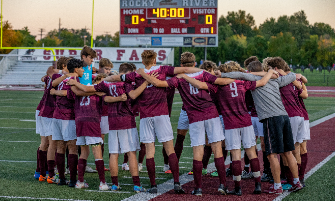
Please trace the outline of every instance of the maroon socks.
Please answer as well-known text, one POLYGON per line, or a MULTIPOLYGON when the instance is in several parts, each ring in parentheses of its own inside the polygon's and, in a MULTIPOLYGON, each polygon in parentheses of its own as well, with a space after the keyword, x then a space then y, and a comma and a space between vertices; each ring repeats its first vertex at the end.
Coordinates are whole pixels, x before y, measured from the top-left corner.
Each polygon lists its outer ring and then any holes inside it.
POLYGON ((39 155, 39 159, 40 175, 42 175, 44 178, 46 175, 46 169, 47 155, 47 151, 41 151, 40 149, 39 153, 40 151, 39 155))
POLYGON ((87 160, 83 159, 80 158, 78 162, 78 179, 80 182, 84 182, 84 178, 85 170, 87 164, 87 160))
POLYGON ((126 153, 124 153, 124 159, 123 163, 128 163, 128 154, 126 153))
POLYGON ((299 171, 299 177, 300 181, 303 181, 304 179, 305 172, 308 161, 308 157, 307 153, 303 154, 301 156, 301 165, 299 171))
POLYGON ((193 160, 193 171, 194 181, 197 189, 198 188, 202 188, 202 168, 203 166, 202 161, 199 161, 193 160))
POLYGON ((224 160, 226 160, 228 152, 225 148, 226 147, 222 147, 222 149, 224 160))
POLYGON ((214 158, 215 166, 216 166, 220 181, 220 184, 224 184, 222 185, 226 186, 226 176, 225 163, 224 163, 225 161, 223 157, 219 158, 214 158))
POLYGON ((49 177, 51 178, 56 174, 54 173, 55 161, 54 160, 49 160, 47 161, 48 167, 49 177))
POLYGON ((287 180, 287 182, 293 186, 294 185, 293 182, 293 176, 291 171, 289 167, 287 166, 283 167, 285 168, 285 173, 287 180))
POLYGON ((204 153, 202 162, 203 164, 203 168, 206 169, 207 169, 207 167, 209 162, 210 156, 211 158, 212 151, 211 146, 205 146, 204 149, 204 153))
POLYGON ((144 158, 146 154, 146 148, 144 143, 142 143, 141 142, 140 147, 141 151, 140 149, 139 154, 138 159, 139 163, 143 163, 144 158))
POLYGON ((175 145, 175 152, 178 159, 179 160, 180 160, 181 154, 183 150, 183 143, 185 139, 185 136, 178 134, 177 137, 175 145))
POLYGON ((263 172, 267 174, 271 173, 270 164, 265 151, 264 153, 263 151, 263 163, 264 171, 263 172))
POLYGON ((141 186, 140 181, 140 180, 139 176, 132 176, 133 182, 135 186, 141 186))
POLYGON ((39 161, 39 151, 40 151, 38 147, 37 154, 37 165, 36 172, 40 172, 39 161))
POLYGON ((118 176, 111 176, 112 181, 113 185, 119 186, 118 185, 118 176))
POLYGON ((244 169, 246 172, 249 172, 250 161, 246 152, 244 154, 244 160, 245 164, 244 169))
POLYGON ((57 153, 56 158, 57 169, 59 174, 59 178, 61 179, 65 179, 65 154, 63 154, 57 153))
POLYGON ((163 146, 162 152, 164 160, 164 164, 169 164, 169 157, 166 152, 163 146))
POLYGON ((98 173, 100 181, 100 182, 105 183, 105 176, 104 165, 104 161, 102 160, 95 160, 95 162, 98 173))
POLYGON ((146 165, 150 181, 151 185, 154 186, 156 185, 155 178, 155 163, 154 158, 149 158, 151 159, 146 159, 146 165))
POLYGON ((175 182, 179 182, 179 168, 178 161, 177 157, 175 153, 168 155, 168 160, 170 167, 171 170, 173 175, 174 181, 175 182))
POLYGON ((77 175, 77 171, 78 159, 78 155, 74 154, 70 154, 68 155, 69 163, 70 177, 70 181, 76 181, 77 179, 76 180, 77 175))
POLYGON ((233 179, 235 184, 235 188, 240 187, 241 177, 242 168, 241 167, 241 162, 240 160, 238 161, 232 161, 232 165, 231 163, 232 169, 233 179))
POLYGON ((261 182, 260 166, 258 158, 253 158, 255 159, 251 159, 250 162, 251 170, 253 173, 254 178, 255 182, 261 182))

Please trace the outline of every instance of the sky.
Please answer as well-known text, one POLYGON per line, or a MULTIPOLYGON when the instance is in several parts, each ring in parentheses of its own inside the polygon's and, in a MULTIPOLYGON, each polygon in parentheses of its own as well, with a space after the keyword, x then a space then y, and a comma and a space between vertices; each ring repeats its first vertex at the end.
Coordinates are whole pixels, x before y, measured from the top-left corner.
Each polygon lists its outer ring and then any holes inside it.
MULTIPOLYGON (((14 29, 21 29, 27 25, 32 34, 37 36, 36 39, 40 39, 40 29, 44 30, 43 34, 46 34, 49 30, 58 29, 59 25, 59 18, 61 18, 61 27, 79 29, 87 27, 91 33, 92 21, 92 0, 3 0, 3 18, 11 23, 14 29)), ((272 17, 277 18, 283 15, 291 15, 301 10, 304 10, 311 25, 317 22, 323 22, 329 24, 335 29, 335 0, 218 0, 219 4, 218 9, 218 16, 227 15, 227 11, 233 11, 244 10, 249 13, 254 17, 257 27, 267 19, 272 17)), ((95 0, 94 11, 94 35, 113 34, 119 30, 120 22, 120 10, 119 0, 95 0)))

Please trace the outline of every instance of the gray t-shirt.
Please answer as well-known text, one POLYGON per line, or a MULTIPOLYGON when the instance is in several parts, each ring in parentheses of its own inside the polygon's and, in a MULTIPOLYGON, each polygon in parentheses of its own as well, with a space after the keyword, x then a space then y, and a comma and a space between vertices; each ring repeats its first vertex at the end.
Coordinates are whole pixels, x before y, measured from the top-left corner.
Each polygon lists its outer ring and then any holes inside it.
MULTIPOLYGON (((265 86, 256 88, 254 91, 251 91, 255 105, 256 110, 259 118, 261 120, 275 116, 288 115, 283 105, 279 89, 280 88, 289 84, 294 81, 296 77, 294 73, 289 73, 288 75, 280 77, 276 79, 270 79, 268 83, 265 86)), ((257 81, 262 79, 262 77, 251 74, 239 72, 233 72, 229 73, 221 73, 221 77, 225 78, 229 78, 243 80, 253 81, 257 81)))

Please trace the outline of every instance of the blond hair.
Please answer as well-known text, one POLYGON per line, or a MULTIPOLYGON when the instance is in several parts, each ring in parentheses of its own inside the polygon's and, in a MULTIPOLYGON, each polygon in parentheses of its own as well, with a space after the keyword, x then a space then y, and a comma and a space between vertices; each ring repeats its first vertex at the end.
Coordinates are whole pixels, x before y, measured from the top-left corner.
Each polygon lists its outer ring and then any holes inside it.
POLYGON ((206 70, 207 71, 216 70, 217 68, 217 66, 214 62, 207 60, 203 62, 204 63, 200 65, 199 68, 202 69, 206 70))
POLYGON ((99 68, 109 67, 113 68, 113 64, 110 60, 106 58, 102 58, 99 62, 99 68))
POLYGON ((102 79, 107 77, 107 74, 101 73, 99 74, 94 78, 93 83, 94 84, 98 82, 101 82, 102 79))
POLYGON ((143 64, 146 66, 148 66, 154 64, 154 60, 156 59, 157 55, 157 53, 152 50, 145 50, 141 55, 143 64))
POLYGON ((268 57, 264 59, 263 58, 262 67, 263 65, 263 70, 267 72, 269 70, 268 61, 272 59, 274 57, 268 57))
POLYGON ((181 54, 181 56, 180 63, 185 67, 193 67, 195 62, 195 55, 193 53, 189 52, 185 52, 181 54))
POLYGON ((221 72, 225 73, 232 72, 240 71, 241 72, 245 72, 243 68, 241 68, 241 67, 237 62, 231 61, 229 62, 224 63, 226 64, 221 64, 218 68, 221 72))

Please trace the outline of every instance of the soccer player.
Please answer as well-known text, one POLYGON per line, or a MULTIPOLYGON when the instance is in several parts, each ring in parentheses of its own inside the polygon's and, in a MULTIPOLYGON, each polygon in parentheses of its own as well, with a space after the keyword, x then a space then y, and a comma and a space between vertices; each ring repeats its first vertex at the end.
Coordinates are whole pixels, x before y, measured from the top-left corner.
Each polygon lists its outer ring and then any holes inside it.
MULTIPOLYGON (((66 185, 67 183, 64 172, 65 170, 65 151, 67 145, 69 149, 69 160, 70 178, 69 187, 75 187, 77 180, 76 178, 77 172, 78 159, 76 141, 77 138, 76 133, 75 117, 74 108, 74 100, 69 99, 65 96, 59 96, 57 94, 53 94, 57 91, 55 90, 51 90, 51 94, 52 94, 57 95, 56 99, 56 107, 53 115, 52 132, 53 130, 52 140, 57 141, 57 154, 56 159, 57 167, 59 175, 59 179, 58 185, 66 185)), ((77 59, 71 59, 68 63, 67 68, 70 73, 76 73, 80 78, 83 74, 83 62, 77 59)), ((58 91, 70 89, 70 86, 65 83, 71 78, 66 78, 59 84, 57 89, 58 91)))
MULTIPOLYGON (((292 153, 294 149, 294 145, 290 123, 287 113, 281 99, 279 88, 288 85, 297 78, 300 78, 300 75, 296 75, 293 73, 289 73, 288 75, 279 77, 279 78, 273 80, 271 79, 267 84, 252 91, 252 94, 256 108, 257 113, 259 118, 263 123, 264 139, 267 156, 270 162, 271 170, 274 180, 274 185, 270 187, 268 192, 272 194, 282 194, 283 192, 280 179, 280 166, 277 158, 277 154, 283 154, 286 158, 294 178, 294 185, 291 190, 294 191, 302 189, 302 186, 299 180, 297 163, 292 153)), ((255 75, 246 73, 234 72, 229 73, 222 73, 221 76, 235 79, 239 79, 253 81, 257 81, 262 79, 262 77, 255 75)), ((249 68, 252 73, 265 75, 264 74, 263 66, 254 61, 249 64, 250 68, 249 68)))
MULTIPOLYGON (((227 194, 226 181, 225 168, 221 142, 224 138, 223 131, 218 112, 207 90, 200 90, 194 87, 186 81, 175 77, 169 80, 165 81, 160 80, 148 75, 142 71, 138 71, 142 76, 156 87, 173 87, 178 88, 182 98, 185 109, 189 118, 189 122, 191 141, 191 145, 193 148, 193 173, 196 186, 192 194, 198 196, 202 196, 202 172, 203 166, 202 162, 204 150, 203 144, 206 144, 205 137, 205 132, 207 133, 208 141, 211 145, 214 152, 215 164, 219 174, 220 182, 218 190, 221 194, 227 194)), ((192 71, 190 70, 186 73, 191 73, 189 76, 202 81, 207 81, 213 84, 216 83, 225 83, 227 79, 218 79, 214 76, 200 69, 202 71, 192 71)), ((184 65, 190 65, 195 66, 195 55, 189 52, 184 52, 181 56, 181 63, 184 65)), ((215 89, 214 85, 208 84, 211 88, 215 89)), ((188 67, 184 69, 196 69, 188 67)), ((175 74, 179 74, 176 71, 175 74)))
POLYGON ((95 50, 92 49, 92 48, 85 45, 82 50, 81 53, 81 59, 84 63, 85 66, 83 67, 84 71, 84 75, 83 76, 79 78, 81 84, 88 85, 92 85, 92 67, 93 59, 96 58, 97 55, 95 50))
MULTIPOLYGON (((108 142, 110 155, 110 169, 113 185, 110 190, 116 191, 121 189, 118 183, 118 157, 119 153, 127 153, 129 158, 130 166, 130 170, 133 179, 135 192, 144 192, 145 190, 140 184, 137 161, 136 158, 136 152, 140 149, 135 117, 132 111, 131 104, 131 99, 136 99, 143 91, 147 86, 147 82, 142 83, 136 90, 133 90, 133 85, 129 83, 119 82, 108 83, 104 81, 94 86, 87 86, 80 84, 74 80, 70 80, 67 84, 73 85, 86 92, 104 92, 108 95, 104 98, 105 102, 110 103, 108 108, 109 120, 109 125, 110 129, 108 142)), ((126 63, 120 65, 119 74, 126 74, 132 72, 132 66, 126 63)))

